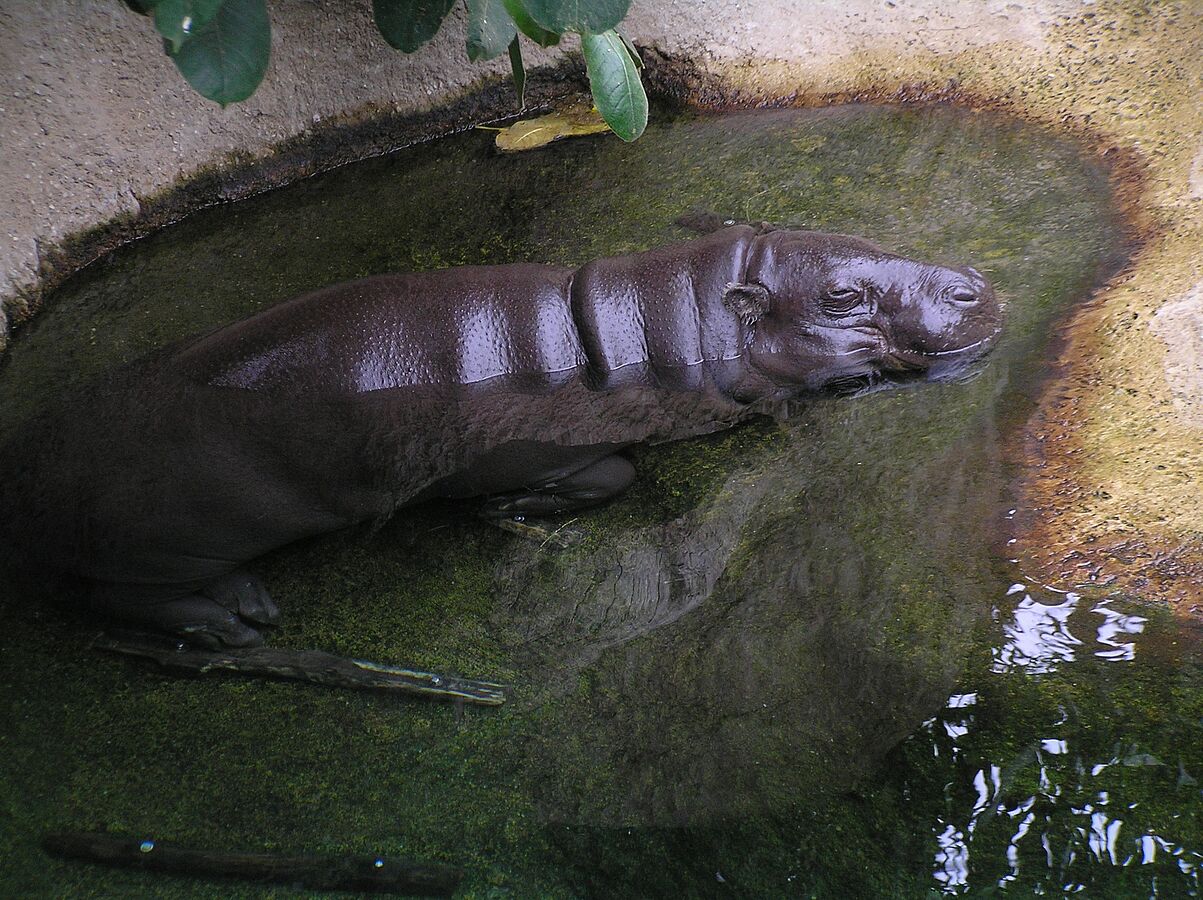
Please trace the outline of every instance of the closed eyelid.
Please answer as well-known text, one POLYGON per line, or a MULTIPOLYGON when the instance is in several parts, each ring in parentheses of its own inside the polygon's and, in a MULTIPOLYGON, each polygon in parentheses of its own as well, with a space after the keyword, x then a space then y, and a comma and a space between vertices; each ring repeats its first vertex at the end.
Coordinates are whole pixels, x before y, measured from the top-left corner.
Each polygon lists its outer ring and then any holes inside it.
POLYGON ((834 318, 860 317, 871 316, 876 312, 877 304, 871 293, 861 288, 847 287, 826 292, 819 300, 820 309, 826 314, 834 318))

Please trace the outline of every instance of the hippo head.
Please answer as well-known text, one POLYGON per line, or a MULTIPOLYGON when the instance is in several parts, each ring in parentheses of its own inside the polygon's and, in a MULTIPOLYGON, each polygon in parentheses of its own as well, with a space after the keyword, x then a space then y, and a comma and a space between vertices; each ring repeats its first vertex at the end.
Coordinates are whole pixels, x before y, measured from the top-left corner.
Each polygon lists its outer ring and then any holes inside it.
POLYGON ((814 232, 772 231, 756 236, 749 251, 746 281, 728 286, 723 299, 746 326, 744 359, 753 379, 768 381, 778 394, 810 390, 855 388, 914 378, 950 379, 965 373, 967 365, 991 349, 1001 329, 1001 310, 990 284, 972 268, 946 268, 896 256, 858 238, 814 232))

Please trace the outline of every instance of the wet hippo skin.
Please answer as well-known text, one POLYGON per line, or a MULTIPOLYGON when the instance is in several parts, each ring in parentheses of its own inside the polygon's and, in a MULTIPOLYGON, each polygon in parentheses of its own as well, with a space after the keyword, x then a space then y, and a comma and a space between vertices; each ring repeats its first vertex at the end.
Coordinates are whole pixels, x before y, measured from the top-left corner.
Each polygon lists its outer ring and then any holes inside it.
POLYGON ((253 645, 279 613, 259 582, 241 569, 247 561, 297 539, 388 516, 407 505, 433 498, 481 496, 488 515, 551 514, 604 501, 630 486, 635 470, 619 451, 633 443, 671 440, 726 428, 800 392, 866 386, 903 379, 955 377, 990 347, 1000 328, 999 308, 989 284, 975 270, 937 267, 890 254, 859 238, 737 224, 682 244, 589 263, 578 269, 522 264, 371 277, 305 295, 132 365, 52 404, 0 456, 11 476, 0 490, 7 541, 21 563, 83 577, 95 608, 123 620, 215 645, 253 645))

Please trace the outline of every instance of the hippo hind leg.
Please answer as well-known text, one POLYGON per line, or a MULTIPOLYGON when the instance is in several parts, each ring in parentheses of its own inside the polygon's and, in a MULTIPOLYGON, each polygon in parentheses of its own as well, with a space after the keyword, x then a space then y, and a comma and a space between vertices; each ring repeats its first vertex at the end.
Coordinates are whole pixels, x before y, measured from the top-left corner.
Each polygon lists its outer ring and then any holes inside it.
POLYGON ((196 593, 157 600, 136 596, 138 592, 121 585, 97 585, 92 591, 91 602, 94 609, 131 625, 144 627, 182 637, 190 642, 209 648, 258 646, 264 642, 259 626, 276 624, 279 620, 279 611, 259 580, 245 572, 236 571, 211 582, 196 593))
POLYGON ((635 478, 635 468, 626 458, 610 454, 586 466, 567 473, 551 473, 544 481, 535 480, 524 490, 494 495, 486 498, 481 514, 492 519, 519 515, 552 515, 592 506, 613 498, 627 489, 635 478))

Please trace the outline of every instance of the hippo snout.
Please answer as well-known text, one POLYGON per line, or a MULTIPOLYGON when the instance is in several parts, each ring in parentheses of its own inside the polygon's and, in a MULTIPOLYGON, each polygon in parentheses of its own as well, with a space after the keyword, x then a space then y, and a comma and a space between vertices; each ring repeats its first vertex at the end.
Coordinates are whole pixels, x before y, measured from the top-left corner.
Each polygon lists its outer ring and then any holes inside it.
POLYGON ((899 318, 897 338, 927 363, 929 377, 951 377, 966 364, 980 357, 992 348, 1002 330, 1001 310, 993 287, 977 269, 967 268, 942 269, 922 287, 912 293, 906 310, 899 318))

